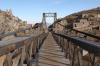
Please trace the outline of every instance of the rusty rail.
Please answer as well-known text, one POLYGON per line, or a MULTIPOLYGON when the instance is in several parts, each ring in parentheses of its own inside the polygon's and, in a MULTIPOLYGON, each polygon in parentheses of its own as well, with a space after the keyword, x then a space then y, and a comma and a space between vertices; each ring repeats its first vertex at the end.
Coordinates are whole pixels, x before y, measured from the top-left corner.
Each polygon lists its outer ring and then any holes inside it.
POLYGON ((68 58, 70 61, 71 66, 100 66, 100 44, 95 42, 89 41, 82 38, 69 36, 67 35, 55 33, 51 33, 53 34, 53 36, 57 42, 58 44, 62 49, 63 52, 64 50, 66 58, 68 58))

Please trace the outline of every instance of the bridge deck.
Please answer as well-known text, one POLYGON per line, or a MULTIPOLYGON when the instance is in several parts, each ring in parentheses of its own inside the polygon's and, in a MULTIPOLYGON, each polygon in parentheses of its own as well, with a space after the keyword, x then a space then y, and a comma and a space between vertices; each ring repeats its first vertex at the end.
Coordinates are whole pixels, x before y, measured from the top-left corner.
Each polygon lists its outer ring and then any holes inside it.
POLYGON ((45 40, 43 45, 40 51, 39 56, 39 64, 37 65, 42 66, 67 66, 69 64, 69 60, 67 59, 65 59, 63 51, 62 53, 61 50, 54 39, 51 33, 49 33, 49 34, 46 40, 45 40))

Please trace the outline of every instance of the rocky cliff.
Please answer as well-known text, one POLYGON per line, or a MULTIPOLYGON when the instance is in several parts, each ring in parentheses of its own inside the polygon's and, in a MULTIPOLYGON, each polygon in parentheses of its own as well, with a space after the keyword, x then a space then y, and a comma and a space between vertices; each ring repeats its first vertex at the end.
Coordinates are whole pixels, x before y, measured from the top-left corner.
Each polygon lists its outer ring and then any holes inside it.
POLYGON ((82 11, 68 15, 69 16, 64 17, 64 19, 67 19, 69 23, 72 22, 76 22, 80 20, 81 19, 88 19, 90 21, 95 21, 100 23, 100 7, 96 7, 98 8, 95 8, 87 10, 82 11))
POLYGON ((17 17, 13 15, 11 10, 8 10, 4 11, 0 10, 0 33, 6 33, 10 32, 15 31, 22 28, 26 28, 27 23, 24 21, 23 21, 17 17))

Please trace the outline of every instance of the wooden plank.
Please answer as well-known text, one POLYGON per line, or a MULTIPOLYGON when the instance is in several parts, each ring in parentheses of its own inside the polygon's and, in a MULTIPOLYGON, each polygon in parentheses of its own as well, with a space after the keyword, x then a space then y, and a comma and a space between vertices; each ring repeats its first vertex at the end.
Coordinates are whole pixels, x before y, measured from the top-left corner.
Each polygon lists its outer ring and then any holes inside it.
POLYGON ((6 55, 4 55, 0 57, 0 66, 3 66, 3 64, 6 58, 6 55))
POLYGON ((69 65, 70 61, 69 63, 69 60, 64 57, 64 52, 61 52, 61 50, 53 38, 50 32, 47 38, 44 42, 39 54, 39 57, 37 58, 38 60, 37 62, 38 64, 32 66, 40 65, 38 66, 65 66, 69 65))
POLYGON ((15 50, 17 48, 22 46, 20 45, 25 45, 22 43, 20 43, 26 40, 27 39, 29 39, 29 37, 17 37, 13 39, 0 41, 0 56, 8 53, 11 51, 15 50))

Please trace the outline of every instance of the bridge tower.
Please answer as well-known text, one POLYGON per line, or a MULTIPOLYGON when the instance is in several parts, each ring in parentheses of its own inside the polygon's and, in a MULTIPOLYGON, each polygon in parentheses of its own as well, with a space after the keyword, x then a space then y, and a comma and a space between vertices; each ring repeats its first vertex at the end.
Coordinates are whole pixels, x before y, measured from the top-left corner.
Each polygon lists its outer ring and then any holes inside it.
POLYGON ((49 17, 53 17, 54 19, 54 23, 57 19, 57 13, 43 13, 42 25, 44 29, 45 32, 48 32, 48 30, 46 18, 49 17))

